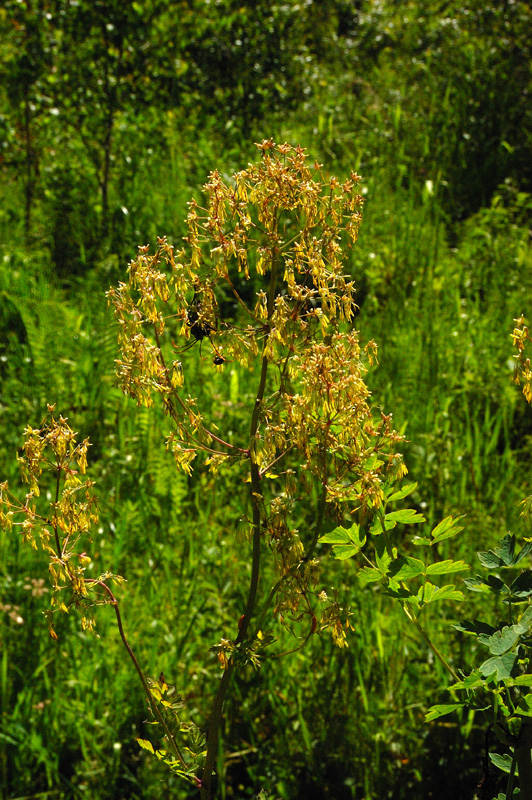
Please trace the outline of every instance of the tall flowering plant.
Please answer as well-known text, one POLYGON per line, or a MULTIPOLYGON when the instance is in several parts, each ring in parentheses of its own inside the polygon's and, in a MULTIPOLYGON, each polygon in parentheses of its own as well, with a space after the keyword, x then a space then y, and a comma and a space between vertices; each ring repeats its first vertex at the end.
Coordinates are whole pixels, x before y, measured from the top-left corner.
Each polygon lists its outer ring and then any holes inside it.
POLYGON ((339 647, 348 644, 349 612, 321 588, 317 543, 335 541, 340 548, 347 535, 349 555, 358 553, 367 539, 341 530, 340 543, 324 531, 326 519, 336 524, 357 518, 366 525, 384 520, 383 507, 392 496, 392 486, 407 471, 397 450, 401 438, 393 429, 390 416, 374 413, 365 381, 366 364, 376 359, 376 345, 371 341, 363 349, 352 324, 356 308, 353 280, 346 274, 345 255, 356 244, 363 205, 358 176, 353 173, 346 181, 325 177, 321 164, 310 166, 304 148, 265 141, 258 145, 261 159, 227 180, 213 171, 204 187, 205 203, 190 202, 183 248, 175 249, 162 237, 154 249, 139 247, 138 257, 129 265, 128 279, 107 293, 113 304, 121 349, 116 368, 122 390, 140 405, 151 406, 158 397, 170 422, 166 443, 179 468, 190 474, 193 469, 227 470, 239 485, 248 484, 249 559, 252 567, 243 608, 236 610, 234 639, 222 638, 214 647, 222 672, 207 725, 181 724, 178 701, 162 676, 154 681, 145 677, 123 632, 117 601, 108 583, 117 578, 107 573, 94 581, 84 576, 86 554, 79 551, 96 513, 92 508, 92 484, 80 482, 72 462, 83 472, 88 443, 77 445, 66 420, 47 419, 38 430, 27 429, 23 458, 25 475, 31 487, 26 501, 17 505, 3 485, 3 524, 20 524, 25 536, 40 525, 40 543, 50 556, 52 579, 66 588, 75 604, 87 605, 86 599, 92 592, 99 601, 113 604, 123 641, 140 677, 156 722, 162 727, 163 743, 156 747, 148 740, 138 740, 176 772, 197 784, 203 800, 211 798, 223 703, 233 674, 243 662, 256 664, 274 643, 275 624, 285 625, 297 638, 296 648, 302 647, 311 636, 329 631, 339 647), (213 372, 237 369, 252 388, 245 425, 234 432, 212 417, 195 394, 189 377, 191 359, 209 358, 213 372), (56 497, 51 512, 36 512, 35 499, 42 470, 56 474, 56 497), (83 494, 83 509, 77 513, 67 498, 83 494), (77 519, 75 531, 62 521, 68 513, 77 519), (297 520, 313 520, 303 534, 297 520))
MULTIPOLYGON (((249 482, 251 578, 236 637, 217 646, 223 673, 207 732, 207 753, 201 781, 204 797, 210 796, 221 709, 230 678, 240 660, 250 658, 264 640, 262 631, 269 608, 280 623, 307 618, 307 635, 329 629, 339 647, 345 645, 348 615, 320 589, 315 549, 327 515, 341 520, 345 512, 372 515, 383 502, 383 488, 405 472, 390 417, 372 415, 359 337, 351 327, 355 310, 355 288, 345 269, 345 255, 357 241, 363 202, 356 173, 344 182, 324 176, 320 163, 309 167, 307 153, 300 147, 276 145, 270 140, 258 145, 262 159, 226 180, 215 170, 204 187, 206 203, 190 202, 184 248, 176 250, 162 238, 153 252, 143 246, 129 269, 129 280, 108 292, 119 325, 120 354, 118 373, 123 390, 141 404, 150 406, 158 394, 172 423, 167 442, 179 467, 189 472, 200 458, 214 472, 225 462, 237 465, 249 482), (211 353, 213 369, 223 372, 236 363, 255 383, 246 435, 223 435, 188 390, 186 363, 195 342, 211 353), (294 524, 298 504, 315 503, 313 528, 303 537, 294 524), (266 557, 273 557, 277 573, 273 586, 261 585, 261 565, 266 557), (232 318, 224 310, 233 305, 232 318)), ((372 341, 364 348, 368 360, 375 358, 376 346, 372 341)))

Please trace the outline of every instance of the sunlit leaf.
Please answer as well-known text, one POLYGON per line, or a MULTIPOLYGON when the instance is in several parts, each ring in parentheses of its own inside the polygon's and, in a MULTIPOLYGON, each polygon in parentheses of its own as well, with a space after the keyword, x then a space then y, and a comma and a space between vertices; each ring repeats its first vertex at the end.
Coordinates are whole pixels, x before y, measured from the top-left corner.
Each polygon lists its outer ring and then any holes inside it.
POLYGON ((532 717, 532 694, 528 693, 529 694, 522 695, 520 699, 517 707, 520 715, 532 717))
POLYGON ((403 499, 409 495, 414 492, 417 487, 417 482, 405 485, 402 489, 401 489, 394 493, 388 498, 387 497, 388 502, 392 502, 398 500, 403 499))
POLYGON ((458 521, 463 518, 463 515, 454 519, 451 515, 443 520, 432 530, 431 535, 433 539, 433 544, 437 543, 454 536, 462 530, 463 530, 463 526, 456 525, 458 521))
POLYGON ((339 560, 344 560, 351 557, 355 556, 360 550, 363 544, 359 545, 349 544, 347 545, 339 545, 333 546, 334 557, 339 560))
POLYGON ((357 575, 360 580, 365 583, 380 581, 384 575, 378 569, 367 567, 365 567, 358 571, 357 575))
POLYGON ((463 600, 464 596, 462 592, 456 589, 455 585, 446 585, 442 587, 438 587, 428 582, 418 590, 418 597, 421 602, 425 604, 437 601, 446 600, 463 600))
MULTIPOLYGON (((532 674, 525 674, 516 677, 512 679, 512 685, 523 686, 527 686, 532 687, 532 674)), ((532 694, 528 695, 532 698, 532 694)))
POLYGON ((148 740, 137 738, 136 740, 141 747, 146 750, 155 755, 155 751, 151 742, 148 740))
POLYGON ((425 521, 425 517, 413 509, 401 509, 401 510, 389 513, 385 515, 385 520, 388 521, 392 520, 393 521, 408 524, 420 523, 425 521))
POLYGON ((377 536, 383 533, 383 526, 386 531, 394 529, 397 525, 396 521, 390 520, 387 519, 383 521, 379 519, 374 522, 370 528, 370 532, 373 536, 377 536))
POLYGON ((453 573, 469 569, 469 565, 462 561, 445 560, 429 565, 427 568, 427 574, 432 575, 440 574, 440 575, 453 573))
POLYGON ((350 539, 345 528, 337 527, 332 531, 320 537, 318 541, 321 543, 334 544, 342 544, 349 543, 350 539))
POLYGON ((339 527, 319 538, 319 542, 333 544, 333 549, 334 557, 340 560, 344 560, 357 554, 366 542, 366 536, 360 537, 360 526, 355 523, 348 529, 339 527))
POLYGON ((375 556, 376 560, 377 566, 383 576, 388 573, 392 558, 387 549, 383 548, 379 554, 379 548, 376 548, 375 556))
POLYGON ((398 582, 407 581, 424 573, 425 569, 425 565, 423 561, 410 557, 401 557, 391 562, 389 570, 389 574, 398 582))
POLYGON ((460 710, 464 707, 464 703, 453 703, 449 704, 441 704, 432 706, 429 710, 425 715, 425 721, 430 722, 441 717, 452 713, 460 710))

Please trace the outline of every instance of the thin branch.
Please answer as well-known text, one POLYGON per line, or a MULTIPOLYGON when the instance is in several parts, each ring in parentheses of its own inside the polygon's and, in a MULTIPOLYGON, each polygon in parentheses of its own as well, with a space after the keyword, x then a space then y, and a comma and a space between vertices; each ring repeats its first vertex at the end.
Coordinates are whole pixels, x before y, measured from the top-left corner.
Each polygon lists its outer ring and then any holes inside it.
POLYGON ((149 702, 150 707, 154 716, 161 725, 174 753, 178 759, 182 768, 186 769, 187 765, 185 760, 182 755, 173 735, 159 709, 150 689, 144 674, 136 657, 125 635, 118 603, 113 593, 104 581, 91 579, 85 579, 85 582, 91 585, 97 585, 103 588, 110 598, 110 603, 114 608, 119 632, 122 642, 131 660, 140 679, 145 694, 149 702))

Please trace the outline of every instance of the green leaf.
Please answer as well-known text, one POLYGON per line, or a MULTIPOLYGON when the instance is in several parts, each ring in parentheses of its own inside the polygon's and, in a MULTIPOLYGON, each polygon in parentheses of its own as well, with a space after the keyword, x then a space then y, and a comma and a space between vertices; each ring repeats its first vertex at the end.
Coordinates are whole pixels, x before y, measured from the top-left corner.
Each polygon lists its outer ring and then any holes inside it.
POLYGON ((357 575, 363 583, 367 583, 379 581, 383 578, 383 574, 378 569, 367 567, 365 567, 357 572, 357 575))
POLYGON ((347 533, 352 543, 357 545, 361 547, 365 544, 366 540, 365 534, 361 539, 360 532, 360 526, 356 523, 351 526, 351 528, 347 529, 347 533))
POLYGON ((333 551, 334 557, 338 560, 345 560, 354 556, 360 551, 362 545, 347 544, 349 545, 333 545, 333 551))
POLYGON ((465 689, 466 690, 473 690, 482 686, 484 686, 485 682, 481 677, 479 672, 478 669, 462 680, 448 687, 451 690, 465 689))
POLYGON ((523 557, 520 553, 516 558, 515 553, 516 536, 508 534, 501 541, 500 546, 490 551, 477 553, 477 557, 484 566, 489 569, 497 569, 503 567, 515 566, 523 557))
POLYGON ((469 569, 469 565, 462 561, 445 560, 429 565, 427 568, 427 574, 432 575, 440 574, 440 575, 453 573, 469 569))
POLYGON ((516 558, 514 563, 517 564, 532 551, 532 541, 527 541, 521 550, 516 558))
POLYGON ((377 566, 383 576, 387 575, 392 559, 390 555, 386 549, 382 549, 381 553, 379 553, 379 548, 376 548, 375 556, 376 560, 377 566))
POLYGON ((355 522, 350 528, 346 529, 339 526, 332 531, 320 537, 319 541, 323 543, 327 543, 335 545, 341 545, 333 548, 335 557, 339 559, 344 559, 356 554, 362 548, 366 542, 366 536, 360 537, 360 526, 355 522), (346 555, 345 545, 349 545, 350 549, 348 555, 346 555))
POLYGON ((507 589, 503 581, 495 576, 488 576, 485 580, 478 575, 473 578, 464 579, 464 584, 472 591, 488 593, 500 593, 502 589, 507 589))
POLYGON ((532 606, 529 606, 522 615, 518 622, 513 626, 519 634, 527 634, 532 624, 532 606))
POLYGON ((479 669, 481 676, 488 677, 496 673, 497 682, 511 677, 511 672, 515 664, 517 657, 517 653, 506 653, 503 655, 497 656, 489 659, 482 664, 479 669))
POLYGON ((465 596, 461 590, 456 589, 455 585, 449 584, 438 588, 438 591, 432 599, 432 601, 448 600, 463 601, 465 600, 465 596))
MULTIPOLYGON (((532 687, 532 674, 525 674, 516 677, 512 681, 513 685, 522 686, 527 686, 532 687)), ((528 695, 532 698, 532 694, 528 695)))
POLYGON ((490 636, 497 630, 494 627, 475 619, 474 621, 463 620, 453 625, 452 627, 459 631, 476 635, 483 634, 490 636))
POLYGON ((152 744, 149 740, 142 739, 140 738, 135 738, 138 743, 143 749, 147 750, 153 754, 155 754, 155 751, 152 744))
POLYGON ((411 494, 417 487, 417 482, 407 485, 387 498, 387 502, 393 502, 397 500, 403 499, 407 496, 411 494))
POLYGON ((451 704, 441 704, 432 706, 429 710, 425 715, 425 721, 430 722, 441 717, 462 709, 465 705, 462 703, 453 703, 451 704))
POLYGON ((492 575, 487 575, 486 582, 492 592, 497 594, 503 592, 508 593, 508 588, 505 583, 501 579, 496 576, 492 575))
POLYGON ((427 546, 432 544, 431 540, 425 537, 415 536, 412 540, 412 544, 416 546, 427 546))
POLYGON ((532 571, 526 571, 517 576, 510 586, 510 591, 513 597, 526 599, 532 595, 532 571))
POLYGON ((337 527, 332 531, 320 537, 318 541, 321 543, 334 544, 345 544, 350 542, 350 538, 347 532, 347 530, 341 527, 337 527))
POLYGON ((483 566, 487 569, 496 569, 502 566, 501 559, 492 552, 478 552, 477 557, 483 566))
POLYGON ((489 636, 482 634, 478 637, 480 643, 488 646, 490 651, 494 655, 501 655, 513 648, 519 639, 519 633, 516 631, 514 626, 505 626, 500 630, 489 636))
POLYGON ((490 589, 483 579, 478 576, 474 576, 476 577, 464 579, 464 583, 467 588, 472 591, 478 592, 489 593, 490 589))
POLYGON ((385 514, 385 521, 392 521, 407 524, 421 523, 426 521, 424 516, 413 509, 401 509, 401 510, 385 514))
POLYGON ((366 536, 360 537, 360 526, 355 522, 350 528, 346 529, 339 526, 332 531, 320 537, 319 541, 323 543, 328 543, 333 545, 333 551, 335 559, 344 560, 357 554, 366 542, 366 536))
POLYGON ((391 520, 384 520, 384 523, 379 519, 377 519, 370 528, 370 535, 377 536, 383 533, 383 524, 386 531, 391 530, 395 528, 397 523, 391 520))
POLYGON ((511 534, 507 534, 502 540, 499 548, 495 548, 494 552, 499 555, 503 563, 508 566, 513 566, 514 564, 516 537, 511 534))
POLYGON ((399 582, 407 581, 424 573, 425 569, 424 561, 410 557, 399 557, 391 562, 389 570, 389 575, 399 582))
POLYGON ((434 541, 431 544, 435 544, 452 537, 459 533, 464 528, 456 523, 465 516, 463 515, 454 519, 451 515, 443 520, 432 530, 431 535, 434 541))
POLYGON ((417 596, 409 591, 406 587, 399 587, 396 582, 392 581, 388 587, 383 590, 383 594, 419 607, 419 602, 417 596))
POLYGON ((366 461, 364 465, 364 469, 368 471, 374 470, 381 466, 383 462, 379 459, 378 455, 375 453, 369 457, 366 461))
MULTIPOLYGON (((502 771, 508 774, 511 770, 513 761, 512 755, 508 754, 501 755, 494 753, 489 752, 490 759, 495 766, 502 771)), ((502 797, 506 797, 505 793, 502 797)))
POLYGON ((524 695, 520 698, 517 709, 520 715, 525 716, 532 717, 532 694, 528 694, 524 695))
POLYGON ((426 604, 437 601, 444 600, 463 600, 464 596, 462 592, 456 589, 456 588, 453 584, 438 587, 428 582, 420 588, 417 595, 421 603, 426 604))

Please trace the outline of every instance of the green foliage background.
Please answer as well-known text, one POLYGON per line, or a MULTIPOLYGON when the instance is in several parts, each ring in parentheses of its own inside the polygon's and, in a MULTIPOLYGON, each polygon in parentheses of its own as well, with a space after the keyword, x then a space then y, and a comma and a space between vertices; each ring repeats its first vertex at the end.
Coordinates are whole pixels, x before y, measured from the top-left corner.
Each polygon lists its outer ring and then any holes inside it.
MULTIPOLYGON (((229 615, 240 597, 248 560, 237 528, 242 509, 229 475, 216 484, 206 475, 178 476, 163 444, 167 428, 161 413, 133 408, 114 386, 115 332, 103 292, 122 277, 137 247, 162 235, 179 244, 189 200, 216 166, 226 176, 255 158, 254 140, 298 141, 340 178, 355 168, 365 179, 366 208, 359 243, 346 260, 359 289, 357 325, 363 341, 376 339, 381 363, 368 375, 375 405, 390 413, 409 440, 405 450, 410 478, 419 482, 414 501, 432 524, 449 514, 465 514, 465 531, 451 555, 471 563, 474 550, 487 550, 508 531, 528 535, 517 505, 530 492, 532 413, 512 381, 511 320, 529 311, 532 292, 532 176, 531 45, 532 13, 528 3, 337 0, 321 3, 208 0, 78 0, 6 0, 0 11, 0 475, 16 482, 15 452, 26 424, 37 425, 50 402, 92 443, 90 465, 102 503, 101 524, 94 541, 95 570, 109 567, 129 579, 122 593, 127 631, 149 673, 163 672, 185 697, 189 714, 205 718, 219 667, 207 648, 238 622, 229 615)), ((347 579, 341 564, 330 563, 326 578, 356 610, 356 628, 346 651, 316 640, 291 661, 267 662, 235 685, 224 725, 223 798, 254 797, 262 786, 281 798, 411 798, 470 797, 480 777, 485 730, 473 716, 424 725, 424 710, 439 698, 446 677, 386 598, 347 579)), ((97 640, 81 632, 75 619, 64 620, 58 645, 48 639, 42 613, 48 602, 43 564, 13 536, 0 535, 0 795, 8 800, 35 797, 108 799, 191 797, 138 748, 133 737, 147 735, 145 703, 122 653, 109 609, 100 615, 97 640)), ((222 380, 206 358, 197 365, 198 390, 216 411, 238 425, 244 386, 232 369, 230 404, 221 406, 222 380)), ((452 611, 431 614, 430 631, 458 669, 474 660, 473 645, 451 629, 452 611)))

